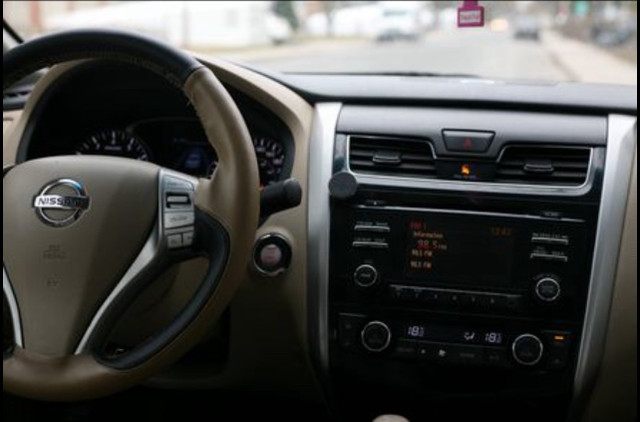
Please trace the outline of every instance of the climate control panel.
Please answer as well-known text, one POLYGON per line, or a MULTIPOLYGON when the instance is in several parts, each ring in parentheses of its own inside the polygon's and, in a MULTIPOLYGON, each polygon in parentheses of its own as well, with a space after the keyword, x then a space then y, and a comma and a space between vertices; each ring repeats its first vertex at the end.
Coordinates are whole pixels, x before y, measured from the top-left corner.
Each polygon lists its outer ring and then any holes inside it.
POLYGON ((340 314, 338 320, 338 343, 342 351, 365 356, 380 356, 401 361, 421 362, 442 365, 457 365, 472 367, 528 368, 555 371, 565 369, 569 364, 574 344, 575 332, 569 328, 548 327, 544 329, 529 330, 502 326, 456 325, 425 322, 373 319, 363 314, 340 314))

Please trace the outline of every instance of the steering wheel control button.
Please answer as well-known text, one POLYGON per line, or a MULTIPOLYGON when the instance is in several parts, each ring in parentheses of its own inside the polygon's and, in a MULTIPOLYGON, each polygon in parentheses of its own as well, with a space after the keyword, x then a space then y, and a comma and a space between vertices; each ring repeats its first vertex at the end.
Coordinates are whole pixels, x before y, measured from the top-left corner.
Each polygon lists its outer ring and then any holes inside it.
POLYGON ((454 131, 444 131, 443 135, 446 147, 449 152, 464 153, 483 153, 488 150, 496 134, 489 132, 454 131))
POLYGON ((362 346, 368 351, 374 353, 379 353, 384 351, 390 346, 392 335, 390 328, 385 323, 378 321, 374 321, 367 324, 361 332, 361 338, 362 346))
POLYGON ((552 277, 544 277, 538 281, 535 287, 535 293, 538 299, 544 302, 548 303, 552 303, 558 301, 561 295, 561 291, 562 291, 560 283, 556 278, 552 277))
POLYGON ((195 216, 194 212, 174 212, 165 214, 165 228, 170 229, 182 227, 191 226, 195 223, 195 216))
POLYGON ((170 249, 175 249, 182 248, 184 243, 183 244, 183 239, 182 235, 178 234, 174 235, 171 235, 167 237, 167 239, 168 245, 170 249))
POLYGON ((187 176, 175 175, 167 171, 163 170, 161 174, 160 188, 161 192, 161 205, 160 209, 163 226, 163 236, 166 238, 168 249, 179 249, 189 247, 193 245, 195 236, 195 210, 193 197, 195 193, 195 187, 197 182, 188 180, 187 176))
POLYGON ((514 340, 512 347, 512 352, 514 360, 521 365, 526 366, 536 366, 541 360, 544 353, 544 346, 541 340, 536 336, 532 334, 523 334, 514 340))
POLYGON ((72 224, 79 219, 84 212, 88 210, 91 202, 82 184, 76 181, 69 179, 61 179, 46 185, 35 198, 33 205, 40 220, 50 226, 60 228, 68 226, 72 224))
POLYGON ((279 275, 288 269, 291 263, 292 257, 292 249, 289 242, 284 236, 277 234, 269 234, 260 238, 256 243, 253 256, 254 266, 260 274, 272 277, 279 275))
POLYGON ((183 246, 185 247, 192 246, 194 242, 194 234, 196 234, 192 231, 188 232, 187 232, 182 235, 183 246))
POLYGON ((191 204, 191 197, 187 194, 170 194, 167 196, 166 205, 168 209, 174 209, 189 208, 191 204))
POLYGON ((376 268, 371 265, 366 264, 358 266, 354 273, 354 282, 359 286, 364 288, 368 288, 374 286, 378 282, 379 278, 379 274, 376 268))

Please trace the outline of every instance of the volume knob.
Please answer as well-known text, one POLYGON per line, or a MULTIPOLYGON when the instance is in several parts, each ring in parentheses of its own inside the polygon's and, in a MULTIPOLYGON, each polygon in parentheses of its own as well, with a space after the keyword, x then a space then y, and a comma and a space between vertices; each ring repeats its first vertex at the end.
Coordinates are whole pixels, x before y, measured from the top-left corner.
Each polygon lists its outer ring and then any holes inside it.
POLYGON ((359 286, 364 288, 368 288, 373 286, 377 283, 379 278, 379 274, 376 268, 371 265, 366 264, 358 266, 354 273, 354 282, 359 286))

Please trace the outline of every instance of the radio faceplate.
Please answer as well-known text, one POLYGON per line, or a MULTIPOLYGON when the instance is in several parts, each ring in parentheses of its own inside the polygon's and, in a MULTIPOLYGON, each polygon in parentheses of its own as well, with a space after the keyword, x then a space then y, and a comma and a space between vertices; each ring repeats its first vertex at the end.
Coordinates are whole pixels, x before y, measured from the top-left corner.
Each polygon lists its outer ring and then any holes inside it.
POLYGON ((589 274, 586 223, 580 219, 557 219, 525 215, 473 212, 455 210, 357 206, 346 210, 333 226, 334 240, 332 244, 332 296, 338 300, 365 304, 472 313, 503 314, 548 319, 552 317, 576 322, 582 315, 589 274))

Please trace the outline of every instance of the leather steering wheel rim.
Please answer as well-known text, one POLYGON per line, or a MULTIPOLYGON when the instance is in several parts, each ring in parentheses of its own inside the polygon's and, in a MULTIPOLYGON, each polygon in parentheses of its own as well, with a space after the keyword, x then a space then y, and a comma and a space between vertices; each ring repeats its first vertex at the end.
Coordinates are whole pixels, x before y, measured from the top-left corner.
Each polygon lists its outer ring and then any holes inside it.
MULTIPOLYGON (((3 359, 3 391, 26 398, 51 401, 85 400, 112 394, 133 386, 173 364, 200 341, 226 308, 244 275, 251 253, 259 217, 259 178, 255 155, 248 130, 234 101, 212 72, 192 57, 150 38, 125 32, 93 30, 68 32, 42 37, 11 50, 3 55, 3 92, 24 77, 40 69, 75 60, 104 59, 127 63, 147 69, 161 76, 169 83, 182 90, 196 111, 209 140, 220 158, 217 170, 210 180, 196 180, 154 166, 129 160, 91 157, 66 157, 38 160, 3 169, 3 228, 4 294, 13 296, 13 290, 37 289, 37 283, 12 279, 12 267, 17 275, 31 271, 10 252, 22 236, 28 239, 32 234, 18 233, 14 227, 34 228, 33 233, 42 233, 47 242, 91 229, 91 224, 113 225, 107 212, 99 208, 100 203, 110 204, 117 197, 134 204, 138 194, 141 204, 152 204, 156 209, 146 211, 152 234, 161 230, 156 246, 163 252, 158 259, 171 255, 164 231, 168 227, 163 210, 169 206, 165 202, 168 187, 188 186, 186 195, 193 203, 198 252, 210 258, 210 270, 190 309, 179 316, 162 338, 155 338, 146 343, 146 353, 133 353, 133 358, 107 361, 89 347, 79 349, 79 353, 59 353, 71 343, 63 342, 49 354, 47 347, 36 347, 37 351, 31 351, 28 344, 16 347, 3 359), (38 192, 23 192, 25 186, 36 186, 51 177, 65 176, 69 171, 78 179, 84 178, 96 197, 83 216, 67 228, 47 227, 38 220, 29 203, 38 192), (156 187, 160 195, 155 198, 142 192, 148 184, 158 180, 156 187), (114 193, 111 197, 101 191, 114 193)), ((41 261, 30 264, 48 269, 50 256, 45 253, 41 261)), ((17 301, 17 318, 24 318, 28 307, 22 308, 17 301)), ((131 223, 132 232, 147 232, 131 223)), ((20 334, 27 338, 29 334, 20 325, 20 334)), ((40 239, 26 241, 39 246, 40 239)))

